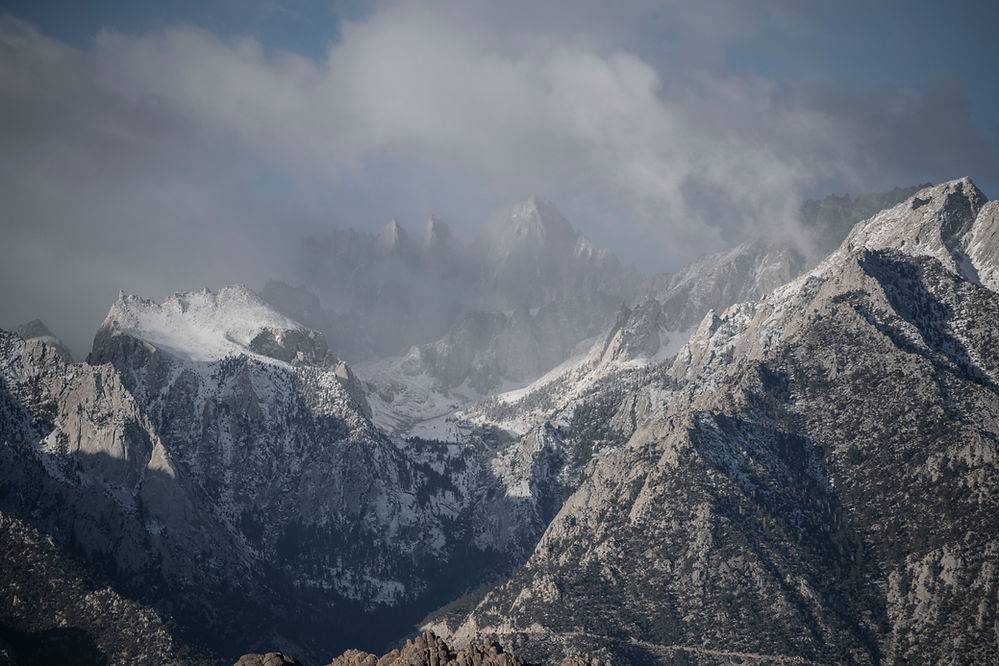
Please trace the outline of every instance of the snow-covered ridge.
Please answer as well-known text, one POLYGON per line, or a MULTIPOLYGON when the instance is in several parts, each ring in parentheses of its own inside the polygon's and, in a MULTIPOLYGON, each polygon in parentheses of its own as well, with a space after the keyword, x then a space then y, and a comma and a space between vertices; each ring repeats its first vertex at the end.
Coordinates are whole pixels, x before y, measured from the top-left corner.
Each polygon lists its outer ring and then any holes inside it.
POLYGON ((713 310, 704 318, 688 342, 679 352, 673 367, 674 376, 692 378, 714 363, 724 365, 737 351, 745 356, 762 355, 789 334, 788 322, 807 307, 825 283, 863 280, 865 252, 889 250, 913 257, 930 257, 939 261, 949 271, 993 291, 999 290, 997 279, 996 206, 988 204, 985 196, 968 177, 922 189, 912 197, 857 224, 839 248, 813 269, 757 300, 734 304, 718 314, 713 310), (856 272, 848 267, 859 263, 856 272))
POLYGON ((319 351, 325 356, 325 342, 320 334, 279 313, 244 285, 232 285, 215 292, 208 289, 174 294, 161 303, 120 291, 101 328, 105 331, 123 333, 147 342, 172 354, 196 361, 213 361, 235 354, 248 354, 291 360, 267 351, 267 343, 280 346, 291 338, 297 338, 296 348, 307 342, 312 356, 319 351))
POLYGON ((863 247, 871 250, 894 249, 913 256, 930 256, 939 260, 950 270, 974 282, 981 282, 974 260, 973 254, 981 254, 980 248, 971 248, 977 230, 987 222, 980 214, 988 199, 969 178, 965 177, 921 190, 916 195, 893 207, 885 210, 856 225, 846 240, 833 257, 838 257, 863 247))

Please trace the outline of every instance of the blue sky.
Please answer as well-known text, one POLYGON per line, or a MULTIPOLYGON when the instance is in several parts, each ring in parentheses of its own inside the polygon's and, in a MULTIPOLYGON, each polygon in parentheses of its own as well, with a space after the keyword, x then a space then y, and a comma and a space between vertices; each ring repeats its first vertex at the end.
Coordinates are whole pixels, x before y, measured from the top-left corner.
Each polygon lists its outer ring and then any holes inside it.
POLYGON ((63 2, 5 2, 0 31, 0 195, 6 203, 5 248, 0 251, 0 279, 26 282, 16 299, 0 304, 0 325, 47 313, 50 323, 92 330, 118 287, 154 296, 182 289, 240 281, 254 286, 290 271, 297 242, 335 227, 377 228, 392 216, 413 227, 434 213, 468 236, 506 206, 535 192, 554 201, 594 241, 648 270, 672 269, 696 256, 748 238, 796 236, 795 211, 803 198, 835 192, 857 193, 969 175, 990 195, 999 195, 999 39, 999 2, 596 2, 339 2, 297 1, 63 2), (25 281, 45 264, 59 267, 25 281))
POLYGON ((363 17, 367 10, 361 2, 287 1, 266 2, 231 0, 177 0, 169 2, 93 0, 82 2, 52 0, 41 2, 28 0, 3 3, 9 12, 40 27, 49 34, 80 46, 86 45, 100 29, 111 28, 130 33, 144 33, 174 24, 196 25, 217 34, 240 35, 253 35, 270 45, 299 52, 312 57, 322 57, 331 39, 337 39, 339 21, 363 17))

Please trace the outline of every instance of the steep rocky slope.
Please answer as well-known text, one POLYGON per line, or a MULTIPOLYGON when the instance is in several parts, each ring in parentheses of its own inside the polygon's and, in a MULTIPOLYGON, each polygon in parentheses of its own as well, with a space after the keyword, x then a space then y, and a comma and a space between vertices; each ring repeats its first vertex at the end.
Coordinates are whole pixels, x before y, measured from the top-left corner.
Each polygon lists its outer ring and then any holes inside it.
POLYGON ((455 640, 491 638, 528 657, 550 659, 576 653, 599 655, 618 663, 711 662, 728 658, 875 663, 938 662, 987 663, 996 659, 998 575, 993 563, 999 548, 996 453, 999 430, 998 294, 977 283, 990 269, 990 250, 975 244, 992 222, 982 194, 967 179, 928 189, 859 225, 839 250, 815 270, 760 300, 708 315, 678 357, 637 391, 634 435, 603 457, 562 507, 526 564, 506 583, 492 590, 454 633, 455 640))
POLYGON ((506 216, 487 226, 473 246, 482 258, 477 298, 490 310, 505 310, 521 307, 533 308, 561 300, 583 299, 598 307, 603 299, 610 299, 611 308, 617 306, 613 299, 632 293, 638 276, 634 271, 623 266, 613 254, 594 246, 588 238, 574 229, 551 202, 532 196, 526 201, 512 207, 506 216))
MULTIPOLYGON (((706 312, 756 298, 789 281, 818 260, 789 243, 755 240, 701 259, 680 270, 645 279, 577 232, 551 203, 532 196, 489 225, 470 246, 459 243, 447 226, 431 217, 419 242, 394 220, 378 236, 336 231, 329 239, 309 246, 316 266, 328 265, 331 272, 302 277, 329 301, 341 304, 343 315, 324 309, 311 290, 272 282, 265 287, 264 296, 290 317, 325 332, 337 351, 366 362, 357 368, 374 393, 379 425, 398 435, 433 436, 435 427, 423 426, 472 402, 533 381, 581 352, 580 346, 612 328, 622 302, 640 308, 653 298, 662 305, 661 354, 676 352, 706 312), (387 333, 416 343, 404 354, 386 359, 370 342, 387 333), (445 324, 438 339, 431 341, 403 313, 445 324), (349 304, 325 288, 330 283, 338 290, 360 290, 349 304), (393 310, 370 321, 369 313, 353 311, 370 307, 393 310)), ((806 203, 801 213, 806 228, 822 242, 832 237, 838 244, 856 221, 916 191, 912 188, 854 198, 841 197, 806 203)))
POLYGON ((789 247, 750 242, 731 251, 704 258, 672 276, 661 276, 649 286, 662 300, 649 296, 631 306, 622 306, 613 325, 594 340, 587 350, 563 363, 528 385, 467 406, 418 428, 442 439, 462 442, 474 439, 495 429, 515 438, 512 443, 498 450, 490 463, 508 492, 531 500, 534 529, 542 528, 589 471, 596 459, 624 443, 635 428, 634 413, 644 399, 635 392, 652 375, 655 367, 670 359, 683 345, 698 321, 715 305, 730 306, 739 297, 757 297, 788 281, 804 268, 804 257, 789 247))
POLYGON ((509 313, 474 313, 461 318, 444 338, 434 343, 413 348, 405 357, 363 364, 358 370, 370 386, 379 423, 391 432, 452 439, 460 435, 462 421, 487 422, 522 433, 525 423, 551 416, 593 383, 623 368, 633 368, 668 358, 679 349, 705 314, 745 300, 757 298, 799 275, 808 265, 805 255, 787 244, 752 242, 703 258, 675 273, 657 275, 640 287, 643 295, 630 304, 608 301, 595 310, 592 303, 562 301, 531 311, 521 308, 509 313), (496 394, 501 410, 494 409, 489 398, 496 394), (443 419, 459 426, 439 427, 443 419), (512 385, 518 389, 504 392, 512 385))
POLYGON ((100 663, 157 665, 175 661, 197 662, 200 657, 175 646, 169 627, 156 612, 125 598, 104 582, 97 580, 49 535, 40 532, 23 521, 0 513, 0 572, 0 643, 7 642, 8 654, 0 654, 0 664, 100 663))
MULTIPOLYGON (((633 299, 639 284, 638 273, 624 267, 613 255, 594 247, 587 238, 575 230, 551 203, 532 197, 486 228, 467 250, 476 259, 473 273, 449 276, 450 281, 468 290, 460 312, 439 339, 412 347, 405 355, 358 365, 358 374, 370 385, 377 423, 397 435, 433 435, 418 424, 447 415, 458 408, 514 386, 523 386, 570 358, 586 340, 604 333, 613 323, 620 305, 633 299)), ((444 288, 432 298, 447 298, 452 295, 444 288)))
MULTIPOLYGON (((161 304, 121 293, 96 336, 88 364, 70 363, 45 336, 0 334, 0 512, 13 545, 4 589, 35 590, 50 573, 25 563, 52 560, 68 581, 65 595, 6 609, 4 637, 16 652, 64 616, 78 631, 69 638, 115 663, 153 663, 170 655, 211 661, 266 647, 315 661, 350 647, 378 650, 431 609, 530 560, 467 613, 438 614, 430 624, 452 644, 496 640, 532 661, 587 654, 620 663, 761 661, 904 662, 920 657, 984 662, 994 657, 996 573, 996 336, 999 212, 968 180, 927 189, 858 226, 826 262, 786 286, 807 261, 788 246, 750 243, 649 283, 649 295, 614 301, 624 270, 592 247, 542 201, 525 203, 494 233, 499 260, 476 273, 494 308, 507 296, 525 297, 521 273, 545 284, 537 306, 467 315, 442 338, 393 361, 382 376, 358 376, 330 350, 325 337, 289 314, 322 319, 318 300, 293 289, 283 314, 245 287, 176 294, 161 304), (573 349, 584 350, 526 386, 466 409, 470 400, 543 371, 573 349), (102 622, 84 616, 93 596, 105 604, 102 622), (573 294, 576 281, 598 296, 573 294), (143 626, 151 632, 148 645, 137 644, 143 626), (385 416, 426 420, 417 427, 385 416)), ((369 247, 378 257, 445 274, 451 236, 433 220, 420 241, 390 224, 369 247)), ((439 657, 461 660, 461 651, 444 646, 439 657)))
POLYGON ((380 657, 376 655, 355 650, 349 650, 333 660, 329 666, 460 666, 468 665, 495 666, 526 666, 526 662, 521 658, 507 653, 497 644, 487 645, 474 645, 455 651, 444 641, 430 632, 425 632, 411 640, 407 640, 401 648, 395 649, 380 657))

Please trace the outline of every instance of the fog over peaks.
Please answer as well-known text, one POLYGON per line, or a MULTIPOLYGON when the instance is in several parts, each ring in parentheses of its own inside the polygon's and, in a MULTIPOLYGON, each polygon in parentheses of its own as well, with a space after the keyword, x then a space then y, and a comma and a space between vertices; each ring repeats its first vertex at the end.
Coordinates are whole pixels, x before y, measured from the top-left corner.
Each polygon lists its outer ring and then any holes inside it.
MULTIPOLYGON (((978 30, 959 14, 930 25, 917 17, 897 19, 937 62, 937 69, 888 73, 884 59, 873 58, 862 82, 829 64, 856 54, 814 35, 820 26, 848 24, 849 15, 805 17, 775 2, 750 11, 736 2, 695 7, 644 2, 609 11, 595 2, 538 8, 529 3, 501 12, 486 3, 382 3, 335 19, 325 40, 296 43, 293 30, 280 40, 251 19, 261 9, 250 4, 234 32, 185 14, 130 24, 105 16, 85 38, 65 38, 59 19, 27 7, 0 20, 0 191, 6 206, 0 273, 5 284, 17 284, 0 303, 0 323, 8 326, 40 316, 78 351, 83 351, 118 288, 159 297, 174 291, 296 276, 302 239, 327 237, 333 229, 377 230, 387 219, 398 219, 414 244, 426 242, 418 227, 432 213, 453 227, 455 237, 474 238, 501 210, 537 191, 594 244, 649 272, 675 269, 698 256, 760 237, 813 241, 799 223, 802 200, 833 192, 864 193, 973 173, 987 190, 999 180, 994 127, 984 122, 981 89, 991 89, 974 61, 957 61, 978 30), (806 38, 829 59, 804 77, 791 56, 806 38), (950 20, 962 25, 964 39, 937 53, 950 38, 950 20)), ((877 33, 878 19, 855 7, 851 34, 868 49, 889 48, 896 37, 877 33)), ((992 46, 978 46, 985 61, 992 46)))

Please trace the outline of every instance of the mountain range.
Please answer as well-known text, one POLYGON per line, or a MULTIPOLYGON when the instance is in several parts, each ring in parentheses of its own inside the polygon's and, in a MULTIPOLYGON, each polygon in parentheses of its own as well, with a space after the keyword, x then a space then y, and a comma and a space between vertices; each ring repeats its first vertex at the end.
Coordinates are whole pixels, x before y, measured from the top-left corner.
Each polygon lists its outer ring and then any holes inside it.
POLYGON ((344 230, 307 243, 301 285, 270 281, 259 294, 242 285, 176 294, 159 303, 121 292, 97 332, 87 361, 78 362, 40 321, 0 336, 0 527, 5 539, 0 651, 26 663, 92 655, 92 663, 229 663, 245 652, 281 651, 308 662, 366 663, 421 623, 427 633, 395 655, 425 663, 489 654, 494 663, 711 663, 750 662, 843 663, 987 663, 997 658, 997 517, 999 210, 968 178, 939 185, 807 206, 805 224, 821 229, 815 252, 767 239, 746 243, 669 274, 642 276, 574 230, 552 204, 533 197, 464 245, 436 218, 417 239, 394 221, 376 235, 344 230))
POLYGON ((600 459, 549 525, 528 561, 506 582, 492 589, 452 632, 457 639, 495 637, 524 655, 546 659, 580 652, 623 663, 716 662, 731 658, 826 663, 988 663, 996 658, 996 512, 997 306, 993 236, 997 209, 966 179, 930 188, 856 226, 844 243, 815 269, 759 299, 707 314, 682 350, 621 404, 631 410, 628 440, 600 459))

